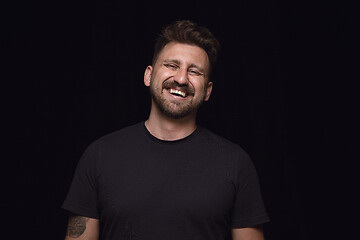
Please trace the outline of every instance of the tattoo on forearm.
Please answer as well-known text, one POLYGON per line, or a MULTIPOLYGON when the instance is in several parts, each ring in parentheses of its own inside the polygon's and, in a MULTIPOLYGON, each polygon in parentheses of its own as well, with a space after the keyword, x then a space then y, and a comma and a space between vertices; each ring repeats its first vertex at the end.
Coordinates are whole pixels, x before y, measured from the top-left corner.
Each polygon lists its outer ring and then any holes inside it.
POLYGON ((89 218, 81 216, 70 216, 67 231, 67 236, 69 236, 73 238, 77 238, 81 236, 84 232, 86 228, 86 223, 88 222, 89 218))

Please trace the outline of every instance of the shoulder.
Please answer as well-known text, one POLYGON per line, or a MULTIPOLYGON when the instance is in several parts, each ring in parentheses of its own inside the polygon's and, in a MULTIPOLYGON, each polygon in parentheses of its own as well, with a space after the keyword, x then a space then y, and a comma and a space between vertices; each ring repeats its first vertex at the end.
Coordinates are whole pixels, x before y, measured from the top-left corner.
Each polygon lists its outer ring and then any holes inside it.
POLYGON ((123 159, 128 153, 138 149, 140 143, 141 146, 144 137, 142 137, 144 134, 143 126, 143 122, 138 123, 113 132, 105 135, 99 138, 88 145, 83 154, 80 160, 80 164, 86 166, 91 166, 95 169, 99 169, 109 164, 111 165, 119 159, 123 159))
POLYGON ((219 163, 227 169, 231 169, 229 171, 233 177, 234 182, 238 182, 239 176, 245 178, 250 175, 252 176, 256 176, 256 172, 255 167, 252 160, 249 155, 240 145, 229 140, 215 133, 204 128, 200 128, 201 132, 202 141, 207 144, 209 152, 212 157, 213 161, 221 162, 219 163))
POLYGON ((101 144, 106 144, 114 142, 123 141, 128 141, 138 137, 143 134, 144 123, 142 122, 141 122, 136 124, 132 125, 126 127, 111 133, 105 135, 101 137, 97 140, 94 142, 97 142, 101 144))
POLYGON ((229 140, 205 128, 201 127, 200 130, 201 141, 207 145, 209 150, 214 157, 216 156, 223 164, 231 166, 235 169, 246 169, 253 167, 253 163, 249 155, 240 145, 229 140))
POLYGON ((126 127, 116 131, 107 134, 99 138, 91 143, 88 148, 94 148, 98 149, 109 148, 117 148, 120 146, 125 146, 131 143, 135 142, 135 143, 139 141, 139 138, 144 135, 144 124, 143 122, 139 122, 139 123, 132 125, 126 127))
POLYGON ((223 155, 238 159, 249 159, 249 157, 247 153, 240 145, 229 140, 205 128, 201 127, 199 128, 201 137, 203 142, 208 144, 209 145, 213 148, 218 149, 218 151, 222 151, 223 155))

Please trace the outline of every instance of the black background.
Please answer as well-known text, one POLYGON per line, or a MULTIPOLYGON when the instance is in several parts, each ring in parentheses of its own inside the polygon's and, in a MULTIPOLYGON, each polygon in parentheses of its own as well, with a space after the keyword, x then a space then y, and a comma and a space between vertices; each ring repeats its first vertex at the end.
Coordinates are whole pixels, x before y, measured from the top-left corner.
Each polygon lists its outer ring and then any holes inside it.
POLYGON ((271 221, 264 226, 266 239, 330 239, 340 233, 339 239, 351 238, 355 225, 351 217, 356 215, 351 205, 356 190, 354 169, 350 164, 359 159, 349 151, 356 149, 355 118, 358 111, 356 98, 359 60, 359 27, 356 7, 344 2, 288 1, 247 0, 234 2, 170 1, 166 3, 105 1, 59 1, 15 3, 2 9, 3 17, 4 76, 2 89, 5 151, 2 172, 2 208, 6 222, 4 232, 10 234, 10 239, 64 239, 67 213, 60 208, 69 187, 76 164, 87 145, 101 136, 147 118, 150 108, 148 89, 143 84, 143 74, 147 65, 151 63, 153 41, 162 26, 179 19, 190 19, 208 27, 223 45, 212 79, 214 83, 212 98, 201 109, 198 120, 199 124, 241 145, 252 157, 259 174, 264 199, 271 221))

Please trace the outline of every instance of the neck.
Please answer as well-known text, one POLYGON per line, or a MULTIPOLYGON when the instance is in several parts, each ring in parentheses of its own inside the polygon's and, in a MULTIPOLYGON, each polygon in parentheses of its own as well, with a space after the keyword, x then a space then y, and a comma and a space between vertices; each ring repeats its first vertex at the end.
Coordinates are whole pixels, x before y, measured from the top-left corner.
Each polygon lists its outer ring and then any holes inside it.
POLYGON ((190 115, 180 119, 176 119, 170 118, 159 112, 153 108, 152 108, 150 113, 149 118, 145 123, 145 125, 149 132, 158 139, 171 141, 178 140, 184 138, 188 136, 195 131, 196 127, 196 113, 190 114, 190 115))

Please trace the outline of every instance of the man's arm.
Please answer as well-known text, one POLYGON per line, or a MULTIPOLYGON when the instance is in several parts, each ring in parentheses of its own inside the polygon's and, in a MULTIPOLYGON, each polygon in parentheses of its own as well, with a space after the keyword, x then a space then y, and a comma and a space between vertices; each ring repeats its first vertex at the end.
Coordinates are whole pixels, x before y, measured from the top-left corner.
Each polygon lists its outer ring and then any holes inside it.
POLYGON ((74 215, 70 215, 68 223, 67 231, 66 235, 65 240, 98 240, 99 236, 99 220, 97 219, 74 215))
POLYGON ((262 229, 262 225, 259 225, 257 226, 245 228, 240 228, 232 229, 232 239, 235 240, 264 240, 263 230, 262 229))

